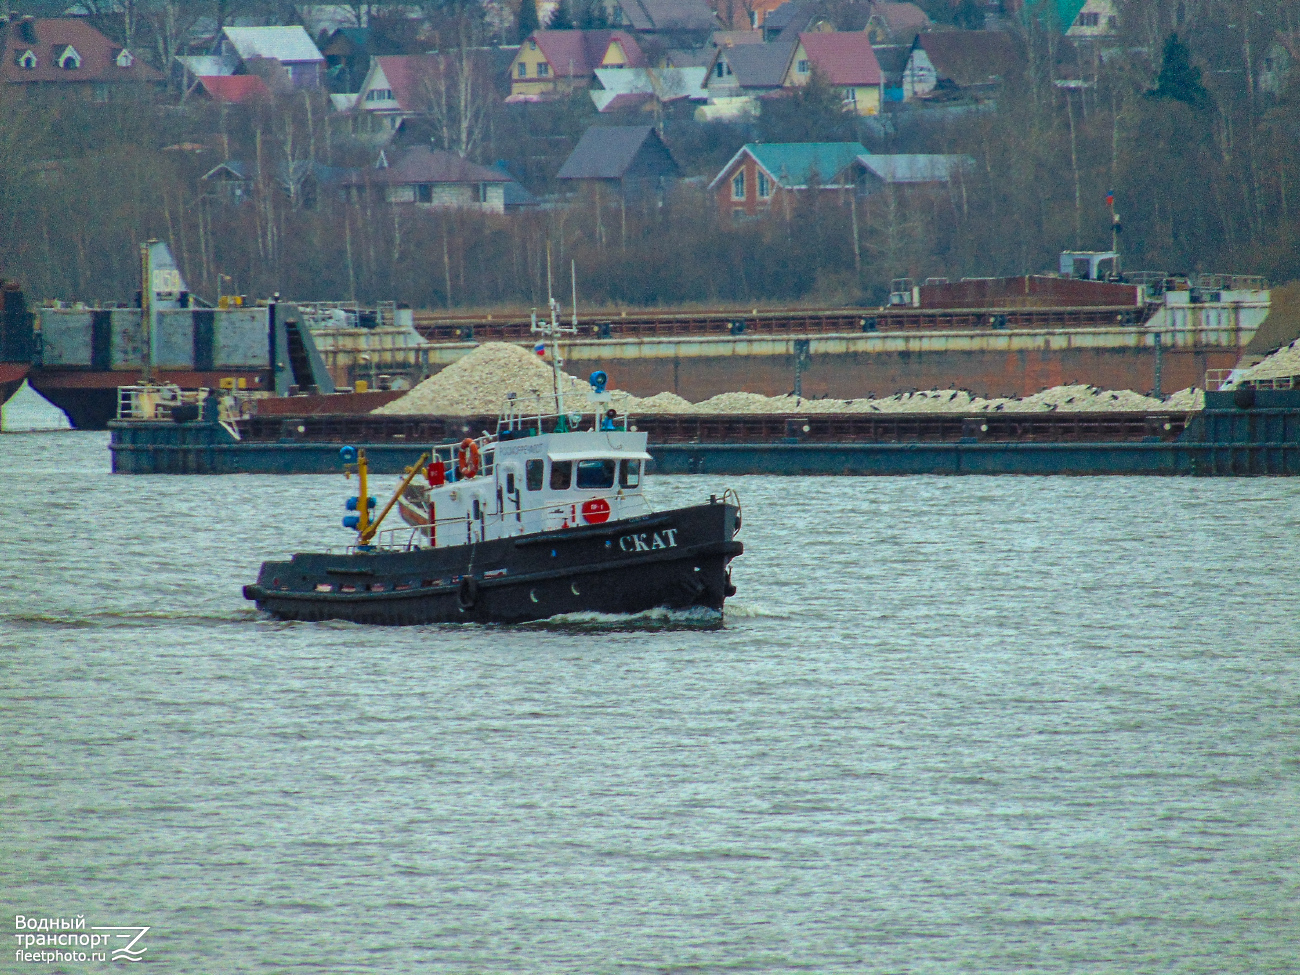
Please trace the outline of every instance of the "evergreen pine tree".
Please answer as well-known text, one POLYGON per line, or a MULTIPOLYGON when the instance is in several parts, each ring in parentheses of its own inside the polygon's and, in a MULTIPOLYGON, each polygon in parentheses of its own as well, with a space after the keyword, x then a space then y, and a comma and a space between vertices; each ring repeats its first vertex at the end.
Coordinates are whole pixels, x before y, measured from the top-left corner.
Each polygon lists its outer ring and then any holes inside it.
POLYGON ((562 0, 558 7, 556 7, 547 25, 547 30, 572 30, 576 28, 569 0, 562 0))
POLYGON ((1149 98, 1177 100, 1197 108, 1207 106, 1211 97, 1201 82, 1201 69, 1191 63, 1189 49, 1179 38, 1176 33, 1171 33, 1164 44, 1162 64, 1157 80, 1156 88, 1147 94, 1149 98))
POLYGON ((532 33, 540 28, 535 0, 521 0, 517 17, 517 23, 518 39, 522 44, 532 33))

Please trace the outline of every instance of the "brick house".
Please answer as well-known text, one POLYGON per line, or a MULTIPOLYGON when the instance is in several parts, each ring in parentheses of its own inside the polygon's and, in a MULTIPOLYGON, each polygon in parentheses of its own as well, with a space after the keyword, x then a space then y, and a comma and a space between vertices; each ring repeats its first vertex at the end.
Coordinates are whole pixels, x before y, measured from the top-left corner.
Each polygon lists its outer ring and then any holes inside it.
POLYGON ((866 148, 859 143, 834 143, 747 144, 736 153, 709 185, 709 191, 714 194, 720 211, 724 216, 752 217, 795 195, 811 191, 814 186, 823 191, 844 192, 852 187, 852 183, 839 181, 838 177, 860 156, 868 155, 866 148))
POLYGON ((0 76, 11 91, 20 91, 29 96, 42 92, 55 92, 97 102, 106 102, 123 91, 138 91, 140 85, 159 86, 164 80, 163 75, 134 54, 111 40, 80 18, 41 19, 25 17, 10 23, 3 31, 4 47, 0 76))

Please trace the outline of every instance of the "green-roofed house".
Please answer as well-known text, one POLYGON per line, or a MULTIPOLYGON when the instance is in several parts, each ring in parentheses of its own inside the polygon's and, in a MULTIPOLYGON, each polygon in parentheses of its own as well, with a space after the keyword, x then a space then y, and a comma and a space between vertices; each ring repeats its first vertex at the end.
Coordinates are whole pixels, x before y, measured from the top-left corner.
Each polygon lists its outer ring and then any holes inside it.
POLYGON ((786 195, 806 192, 815 187, 825 191, 842 191, 850 185, 833 182, 860 155, 868 155, 868 150, 858 142, 839 143, 745 144, 710 183, 709 188, 716 196, 720 212, 725 216, 756 216, 786 195))
POLYGON ((1118 12, 1115 0, 1024 0, 1023 11, 1026 18, 1039 20, 1044 26, 1061 31, 1071 38, 1084 39, 1113 35, 1118 29, 1118 12))

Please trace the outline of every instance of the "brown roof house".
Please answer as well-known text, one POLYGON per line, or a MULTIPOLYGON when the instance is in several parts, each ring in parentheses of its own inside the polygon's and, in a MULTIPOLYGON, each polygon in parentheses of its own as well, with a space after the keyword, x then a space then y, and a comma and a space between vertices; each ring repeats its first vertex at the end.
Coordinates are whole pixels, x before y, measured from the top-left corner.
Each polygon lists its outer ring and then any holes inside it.
POLYGON ((368 192, 385 203, 423 208, 461 209, 500 214, 505 212, 505 187, 513 181, 508 174, 470 162, 457 154, 424 146, 414 146, 397 155, 390 164, 387 153, 381 152, 375 168, 350 175, 341 182, 345 193, 352 199, 368 192))
POLYGON ((608 189, 628 199, 663 190, 666 185, 682 177, 681 170, 667 146, 652 125, 635 126, 594 126, 586 130, 556 176, 563 184, 573 189, 592 186, 608 189))
POLYGON ((624 30, 539 30, 530 35, 520 46, 509 68, 511 93, 507 101, 513 103, 542 100, 591 84, 596 68, 645 68, 648 63, 635 38, 624 30))
POLYGON ((1005 79, 1023 71, 1025 53, 1013 35, 1004 31, 976 31, 955 30, 921 33, 914 41, 902 78, 904 100, 976 97, 996 92, 1005 79))
POLYGON ((610 24, 640 33, 679 36, 686 34, 696 34, 702 37, 717 29, 721 23, 704 0, 614 0, 608 5, 610 24))
POLYGON ((931 19, 918 5, 908 2, 886 2, 879 0, 872 4, 865 30, 874 45, 895 44, 911 44, 917 35, 931 26, 931 19))
POLYGON ((158 85, 164 81, 163 76, 129 50, 113 42, 81 18, 40 19, 25 17, 9 24, 3 31, 4 47, 0 76, 11 90, 33 95, 39 92, 53 92, 105 103, 116 93, 137 89, 140 84, 158 85))
POLYGON ((868 36, 865 32, 800 33, 792 58, 783 81, 786 88, 807 85, 815 75, 841 93, 843 108, 863 117, 880 113, 883 93, 883 76, 868 36))

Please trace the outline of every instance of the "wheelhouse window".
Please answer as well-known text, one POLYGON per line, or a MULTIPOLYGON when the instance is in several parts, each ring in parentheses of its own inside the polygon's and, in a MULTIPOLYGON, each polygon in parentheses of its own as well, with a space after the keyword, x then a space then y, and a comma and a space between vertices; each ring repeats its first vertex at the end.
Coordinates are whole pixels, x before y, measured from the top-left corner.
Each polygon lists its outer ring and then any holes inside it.
POLYGON ((514 471, 508 471, 506 475, 506 490, 507 494, 514 494, 516 491, 516 479, 514 471))
POLYGON ((624 460, 621 462, 620 481, 620 486, 624 488, 638 488, 641 476, 641 462, 633 460, 624 460))
POLYGON ((572 482, 573 461, 554 461, 551 466, 550 489, 555 490, 568 490, 572 482))
POLYGON ((544 482, 544 476, 545 462, 539 458, 525 462, 525 480, 527 491, 538 491, 542 489, 544 482))
POLYGON ((613 487, 616 475, 617 461, 610 459, 593 459, 577 461, 577 488, 582 489, 607 489, 613 487))

